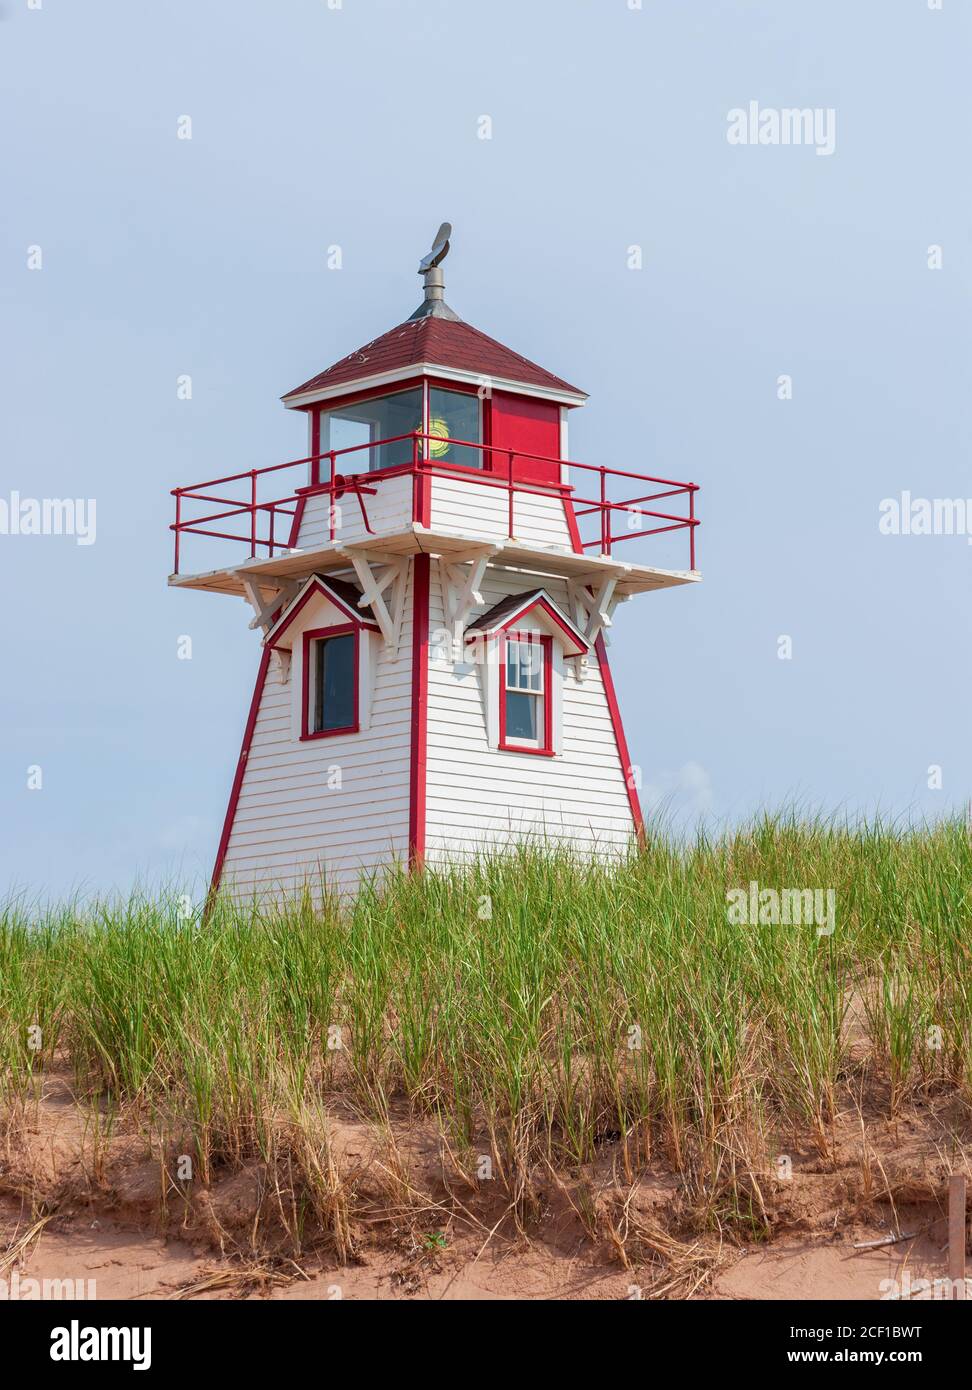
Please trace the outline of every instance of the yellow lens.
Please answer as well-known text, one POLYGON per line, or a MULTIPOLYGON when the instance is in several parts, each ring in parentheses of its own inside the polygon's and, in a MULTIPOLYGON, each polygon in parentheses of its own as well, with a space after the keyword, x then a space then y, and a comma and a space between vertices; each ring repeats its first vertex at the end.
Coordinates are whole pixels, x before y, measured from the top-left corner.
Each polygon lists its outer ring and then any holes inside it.
POLYGON ((440 436, 429 441, 429 452, 431 457, 436 458, 444 457, 448 453, 450 446, 449 432, 446 421, 441 418, 432 418, 429 422, 428 433, 432 436, 440 436))

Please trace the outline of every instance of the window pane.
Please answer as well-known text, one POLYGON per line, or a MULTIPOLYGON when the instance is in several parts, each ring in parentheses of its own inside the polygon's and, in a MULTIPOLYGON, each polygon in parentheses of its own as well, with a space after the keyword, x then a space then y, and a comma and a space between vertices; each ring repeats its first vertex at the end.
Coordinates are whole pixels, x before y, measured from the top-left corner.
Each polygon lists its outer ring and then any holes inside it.
POLYGON ((507 686, 516 689, 540 692, 542 688, 543 654, 542 642, 507 640, 507 686))
POLYGON ((515 691, 506 691, 505 695, 506 705, 506 738, 539 741, 538 733, 540 697, 515 691))
POLYGON ((432 462, 479 468, 483 465, 481 450, 452 443, 453 440, 463 440, 474 444, 481 443, 479 397, 475 394, 455 392, 433 387, 429 392, 429 436, 436 436, 428 441, 429 456, 432 462))
POLYGON ((315 712, 313 733, 351 727, 354 722, 355 641, 353 633, 318 640, 315 644, 316 669, 315 674, 315 712))
POLYGON ((517 650, 518 643, 508 641, 506 645, 506 687, 517 688, 519 683, 518 679, 519 667, 517 650))
MULTIPOLYGON (((422 393, 421 388, 367 400, 321 413, 321 453, 369 444, 422 429, 422 393)), ((336 471, 344 475, 409 464, 413 456, 413 440, 401 439, 394 443, 382 445, 339 456, 335 462, 336 471)), ((322 465, 322 482, 327 480, 327 464, 325 460, 322 465)))

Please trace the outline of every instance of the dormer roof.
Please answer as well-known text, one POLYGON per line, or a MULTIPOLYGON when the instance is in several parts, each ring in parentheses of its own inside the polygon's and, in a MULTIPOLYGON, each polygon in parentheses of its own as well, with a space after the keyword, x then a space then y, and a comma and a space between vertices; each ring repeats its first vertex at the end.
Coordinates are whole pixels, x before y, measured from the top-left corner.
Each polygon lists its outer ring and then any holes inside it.
POLYGON ((408 369, 478 381, 487 378, 498 389, 519 387, 529 393, 551 396, 567 404, 581 405, 586 399, 586 393, 461 320, 428 316, 405 321, 342 359, 283 396, 283 402, 292 407, 344 393, 353 386, 366 387, 409 375, 408 369))
POLYGON ((267 633, 263 643, 269 648, 276 647, 307 604, 316 596, 324 597, 345 617, 357 626, 379 631, 371 606, 358 607, 363 592, 353 584, 337 577, 314 574, 306 581, 267 633))
POLYGON ((529 615, 537 616, 561 644, 568 656, 581 656, 590 652, 590 644, 581 631, 542 588, 509 595, 466 626, 466 639, 495 637, 498 633, 513 629, 529 615))

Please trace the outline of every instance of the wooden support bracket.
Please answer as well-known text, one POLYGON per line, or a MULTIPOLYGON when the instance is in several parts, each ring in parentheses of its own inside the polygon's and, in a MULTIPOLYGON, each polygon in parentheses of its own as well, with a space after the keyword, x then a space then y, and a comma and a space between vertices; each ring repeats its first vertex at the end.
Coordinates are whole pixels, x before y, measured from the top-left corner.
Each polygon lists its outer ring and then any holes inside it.
POLYGON ((618 580, 616 575, 596 575, 590 578, 573 579, 568 581, 568 591, 573 607, 574 621, 592 646, 602 631, 611 626, 613 612, 618 600, 615 595, 618 580))
POLYGON ((387 652, 393 659, 397 659, 404 611, 408 566, 408 556, 385 555, 337 547, 337 552, 350 561, 363 591, 358 607, 370 606, 385 642, 387 652), (390 588, 387 598, 384 592, 390 588))
POLYGON ((484 603, 480 589, 489 561, 498 549, 494 546, 477 546, 461 553, 439 558, 439 576, 445 624, 450 633, 453 646, 454 660, 461 660, 463 635, 466 621, 473 608, 484 603))
POLYGON ((300 586, 297 580, 276 581, 248 574, 239 570, 233 572, 243 585, 246 599, 254 610, 254 616, 248 624, 250 630, 261 629, 265 635, 271 626, 278 609, 284 604, 289 603, 296 595, 300 586), (269 599, 264 596, 267 590, 271 591, 269 599))

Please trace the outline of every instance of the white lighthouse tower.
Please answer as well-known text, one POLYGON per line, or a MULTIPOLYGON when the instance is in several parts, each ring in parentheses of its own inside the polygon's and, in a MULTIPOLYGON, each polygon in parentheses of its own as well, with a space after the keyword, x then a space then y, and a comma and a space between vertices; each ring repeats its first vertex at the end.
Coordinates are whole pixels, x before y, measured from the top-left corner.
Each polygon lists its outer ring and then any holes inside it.
POLYGON ((307 415, 307 456, 176 490, 174 586, 244 596, 263 648, 213 875, 213 887, 241 897, 286 896, 307 886, 347 893, 392 862, 443 863, 532 839, 569 846, 581 855, 617 855, 640 833, 639 776, 631 764, 604 641, 616 603, 635 595, 695 581, 695 486, 607 465, 568 462, 568 415, 587 400, 583 392, 462 321, 444 301, 442 264, 452 231, 446 223, 422 265, 426 299, 412 316, 283 396, 284 406, 307 415), (685 532, 688 569, 661 569, 626 558, 634 540, 673 531, 685 532), (200 568, 185 573, 189 550, 200 568))

